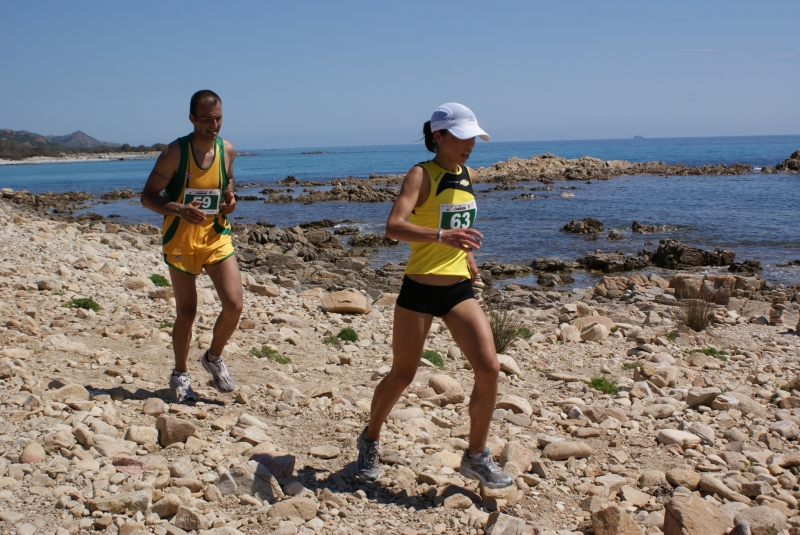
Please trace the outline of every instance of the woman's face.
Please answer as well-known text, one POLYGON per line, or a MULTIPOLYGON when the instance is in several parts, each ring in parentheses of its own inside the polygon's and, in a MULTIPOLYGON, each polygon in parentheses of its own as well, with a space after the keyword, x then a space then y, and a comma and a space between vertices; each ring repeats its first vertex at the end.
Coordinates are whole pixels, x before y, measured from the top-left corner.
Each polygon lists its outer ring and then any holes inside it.
POLYGON ((475 144, 475 138, 471 138, 462 140, 449 133, 438 131, 433 133, 435 142, 436 140, 438 147, 437 155, 438 154, 461 165, 465 164, 468 159, 475 144))

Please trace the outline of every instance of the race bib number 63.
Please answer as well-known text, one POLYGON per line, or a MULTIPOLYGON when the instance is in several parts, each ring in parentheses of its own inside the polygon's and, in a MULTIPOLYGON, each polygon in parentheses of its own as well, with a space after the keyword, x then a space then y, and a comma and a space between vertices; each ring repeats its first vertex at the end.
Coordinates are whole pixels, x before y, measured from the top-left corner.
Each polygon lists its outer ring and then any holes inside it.
POLYGON ((458 204, 440 204, 440 216, 439 227, 443 230, 461 228, 473 228, 477 210, 477 205, 475 201, 458 204))
POLYGON ((197 208, 204 213, 209 215, 217 213, 219 209, 221 190, 217 189, 208 190, 204 190, 187 188, 184 195, 183 204, 188 204, 199 200, 200 204, 197 208))

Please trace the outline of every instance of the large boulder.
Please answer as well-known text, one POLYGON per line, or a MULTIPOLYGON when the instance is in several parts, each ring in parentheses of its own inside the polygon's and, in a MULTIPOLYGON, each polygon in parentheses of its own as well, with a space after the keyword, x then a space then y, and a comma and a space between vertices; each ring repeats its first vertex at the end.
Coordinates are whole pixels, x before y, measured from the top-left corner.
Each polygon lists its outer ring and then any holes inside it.
POLYGON ((358 292, 350 290, 345 290, 326 294, 321 297, 321 303, 326 312, 342 313, 367 314, 370 310, 367 304, 366 297, 358 292))
POLYGON ((597 234, 603 232, 604 228, 602 222, 594 218, 587 217, 579 221, 572 220, 561 229, 562 231, 575 234, 597 234))
POLYGON ((662 531, 666 535, 724 535, 727 530, 727 521, 724 514, 716 507, 709 502, 699 497, 691 495, 689 496, 679 495, 674 497, 665 503, 665 519, 662 531))
POLYGON ((156 427, 159 433, 159 442, 163 448, 175 443, 185 443, 188 438, 196 433, 196 427, 190 421, 172 416, 166 415, 162 415, 157 418, 156 427))
POLYGON ((644 531, 638 527, 632 517, 620 506, 612 506, 593 512, 591 516, 592 529, 595 535, 643 535, 644 531))
POLYGON ((770 535, 778 533, 787 528, 787 520, 785 515, 779 511, 771 507, 761 505, 759 506, 751 507, 740 512, 735 517, 735 523, 744 520, 748 523, 752 535, 770 535))

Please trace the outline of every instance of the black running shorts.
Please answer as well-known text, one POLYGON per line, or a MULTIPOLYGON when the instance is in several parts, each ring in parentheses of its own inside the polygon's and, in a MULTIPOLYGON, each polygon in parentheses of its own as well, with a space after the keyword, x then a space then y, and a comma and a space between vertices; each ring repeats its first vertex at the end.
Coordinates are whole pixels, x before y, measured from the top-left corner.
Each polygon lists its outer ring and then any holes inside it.
POLYGON ((467 279, 452 285, 442 286, 427 285, 416 282, 405 276, 402 283, 396 305, 409 310, 440 317, 445 315, 458 304, 466 300, 475 298, 471 280, 467 279))

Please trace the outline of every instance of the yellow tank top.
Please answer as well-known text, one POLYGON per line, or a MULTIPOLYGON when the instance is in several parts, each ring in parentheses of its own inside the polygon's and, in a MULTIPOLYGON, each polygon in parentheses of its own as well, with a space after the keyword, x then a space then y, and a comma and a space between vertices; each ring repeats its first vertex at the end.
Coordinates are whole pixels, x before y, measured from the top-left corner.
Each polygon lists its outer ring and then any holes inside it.
MULTIPOLYGON (((477 209, 469 169, 460 165, 458 172, 454 174, 442 168, 432 161, 417 164, 427 171, 430 184, 430 192, 425 202, 414 209, 408 219, 409 223, 428 228, 440 228, 444 230, 454 228, 473 228, 477 209)), ((466 252, 436 242, 430 243, 410 242, 411 253, 405 269, 406 274, 454 275, 470 278, 466 252)))
POLYGON ((204 222, 196 225, 185 221, 176 216, 165 216, 162 231, 162 250, 164 254, 197 254, 216 249, 231 242, 231 227, 226 217, 219 210, 219 204, 224 202, 223 192, 228 184, 224 158, 224 146, 222 138, 216 138, 214 159, 207 169, 202 168, 196 161, 192 148, 190 136, 178 139, 181 153, 181 164, 164 192, 168 200, 185 204, 193 200, 201 201, 198 208, 206 212, 207 216, 204 222))

